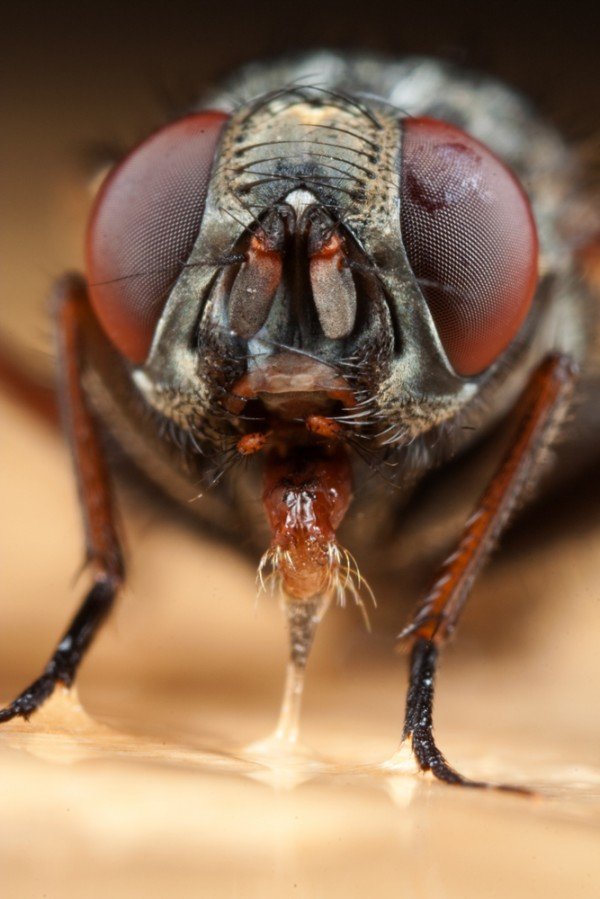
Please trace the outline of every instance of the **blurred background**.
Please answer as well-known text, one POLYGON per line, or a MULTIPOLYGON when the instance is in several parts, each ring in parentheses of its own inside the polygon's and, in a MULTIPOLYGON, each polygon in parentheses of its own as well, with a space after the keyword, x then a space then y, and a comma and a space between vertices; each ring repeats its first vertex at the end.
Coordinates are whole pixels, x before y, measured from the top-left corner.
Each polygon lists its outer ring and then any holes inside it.
MULTIPOLYGON (((131 583, 81 672, 80 695, 87 710, 125 736, 121 744, 92 729, 83 740, 69 735, 70 725, 46 719, 0 732, 3 781, 1 856, 16 896, 153 895, 268 896, 351 896, 368 891, 380 896, 594 896, 600 883, 594 844, 600 806, 597 634, 600 615, 599 468, 568 478, 566 487, 530 510, 514 527, 476 589, 459 636, 446 655, 439 684, 437 732, 448 757, 466 772, 550 785, 553 798, 537 806, 513 798, 462 793, 424 782, 411 793, 404 780, 368 771, 350 775, 347 766, 371 764, 388 756, 398 743, 404 699, 404 661, 392 653, 393 638, 449 539, 431 494, 420 521, 427 534, 426 569, 409 565, 424 541, 409 523, 399 537, 398 552, 406 563, 399 609, 385 600, 367 635, 356 610, 330 612, 318 636, 308 684, 304 726, 305 741, 340 769, 287 791, 250 777, 225 754, 265 734, 276 720, 287 643, 278 608, 264 597, 255 611, 254 563, 194 531, 126 483, 119 498, 131 564, 131 583)), ((585 2, 331 3, 204 3, 26 2, 3 2, 0 33, 2 128, 0 151, 0 336, 21 363, 43 381, 51 370, 51 341, 45 301, 51 281, 66 268, 79 267, 90 174, 240 63, 303 48, 332 47, 440 56, 502 78, 527 94, 593 160, 600 115, 597 10, 585 2)), ((1 479, 2 625, 0 637, 0 693, 6 700, 38 672, 76 603, 83 581, 73 585, 82 554, 82 540, 68 457, 58 434, 4 393, 2 403, 1 479)))

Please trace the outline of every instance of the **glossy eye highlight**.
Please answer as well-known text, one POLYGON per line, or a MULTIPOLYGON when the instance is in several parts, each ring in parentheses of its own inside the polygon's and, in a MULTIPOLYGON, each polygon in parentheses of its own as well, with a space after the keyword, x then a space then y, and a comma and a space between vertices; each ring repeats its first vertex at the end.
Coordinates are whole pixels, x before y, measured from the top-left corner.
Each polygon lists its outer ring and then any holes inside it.
POLYGON ((427 302, 448 359, 458 374, 468 376, 479 374, 492 364, 515 337, 527 314, 536 288, 538 247, 536 228, 528 200, 515 176, 487 147, 454 126, 430 118, 404 119, 401 172, 401 231, 409 262, 427 302))
POLYGON ((131 152, 110 175, 101 190, 91 215, 86 242, 86 264, 92 305, 103 328, 116 347, 135 364, 145 359, 166 300, 192 249, 200 228, 217 144, 227 117, 224 113, 210 111, 190 115, 159 130, 131 152))

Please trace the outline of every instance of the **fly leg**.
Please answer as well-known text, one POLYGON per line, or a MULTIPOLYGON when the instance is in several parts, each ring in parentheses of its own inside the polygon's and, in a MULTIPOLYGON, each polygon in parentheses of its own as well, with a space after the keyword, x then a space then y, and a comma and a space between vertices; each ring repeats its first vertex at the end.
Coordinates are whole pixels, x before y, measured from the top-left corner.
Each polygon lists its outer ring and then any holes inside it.
POLYGON ((0 709, 0 723, 19 716, 27 719, 53 692, 58 682, 71 687, 82 658, 111 608, 124 576, 122 554, 116 532, 108 473, 98 430, 81 383, 83 326, 90 312, 85 282, 79 275, 66 275, 55 287, 55 308, 62 407, 65 427, 70 442, 86 536, 86 558, 92 573, 93 583, 41 675, 4 708, 0 709))
MULTIPOLYGON (((533 373, 517 409, 518 429, 514 440, 468 521, 456 550, 443 564, 431 588, 417 609, 413 619, 400 635, 400 639, 410 637, 413 641, 410 664, 410 679, 402 740, 411 739, 413 752, 421 769, 432 772, 435 777, 447 783, 473 787, 490 787, 494 785, 465 778, 450 766, 434 740, 432 716, 436 667, 440 650, 454 631, 474 581, 493 549, 513 512, 525 493, 536 483, 543 454, 553 439, 557 426, 568 405, 576 375, 576 367, 570 358, 557 354, 546 358, 533 373)), ((518 792, 530 792, 516 787, 502 786, 498 788, 518 792)))

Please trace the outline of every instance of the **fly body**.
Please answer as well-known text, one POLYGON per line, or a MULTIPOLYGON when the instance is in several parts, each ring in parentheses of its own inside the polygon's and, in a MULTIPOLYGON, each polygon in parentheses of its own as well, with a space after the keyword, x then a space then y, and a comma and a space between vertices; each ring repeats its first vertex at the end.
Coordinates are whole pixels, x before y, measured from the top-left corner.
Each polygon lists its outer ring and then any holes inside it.
POLYGON ((167 492, 186 503, 205 485, 195 509, 208 526, 234 537, 243 527, 261 559, 259 577, 281 592, 292 636, 286 719, 277 738, 295 743, 298 708, 289 719, 290 696, 297 696, 314 630, 331 599, 361 598, 360 553, 377 539, 374 522, 393 516, 419 480, 474 444, 510 413, 515 434, 467 523, 455 552, 446 560, 401 637, 412 644, 410 684, 403 738, 409 741, 419 765, 449 783, 479 786, 450 767, 432 737, 433 682, 438 650, 454 630, 474 579, 522 498, 536 484, 578 381, 591 382, 598 330, 595 298, 582 275, 581 260, 599 225, 592 203, 576 195, 577 163, 565 143, 517 94, 495 82, 428 59, 386 60, 315 53, 292 62, 248 67, 189 111, 142 142, 109 174, 96 199, 86 238, 86 276, 68 275, 58 284, 56 304, 65 416, 79 484, 94 584, 42 676, 0 714, 3 719, 32 713, 60 681, 71 684, 82 656, 120 588, 125 574, 99 431, 106 428, 139 468, 167 492), (354 556, 338 541, 339 530, 354 556))

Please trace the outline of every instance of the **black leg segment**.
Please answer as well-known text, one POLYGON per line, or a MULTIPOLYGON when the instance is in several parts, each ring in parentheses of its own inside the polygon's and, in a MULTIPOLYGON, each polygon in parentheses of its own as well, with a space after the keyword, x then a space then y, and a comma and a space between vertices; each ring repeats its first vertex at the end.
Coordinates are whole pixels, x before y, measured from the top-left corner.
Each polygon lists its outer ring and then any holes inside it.
POLYGON ((24 690, 5 708, 0 709, 0 724, 19 716, 26 719, 48 699, 58 683, 71 686, 82 657, 111 608, 115 597, 118 585, 109 579, 99 579, 94 583, 61 640, 41 676, 34 681, 24 690))

